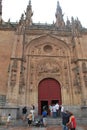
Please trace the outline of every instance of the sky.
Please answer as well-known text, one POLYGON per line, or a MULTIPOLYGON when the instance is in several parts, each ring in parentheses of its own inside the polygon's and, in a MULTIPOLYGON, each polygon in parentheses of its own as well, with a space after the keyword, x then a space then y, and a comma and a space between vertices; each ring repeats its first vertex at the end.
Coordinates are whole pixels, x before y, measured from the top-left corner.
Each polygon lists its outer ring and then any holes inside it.
MULTIPOLYGON (((33 18, 32 16, 33 23, 45 23, 52 24, 53 22, 54 20, 54 23, 56 19, 55 16, 56 11, 57 3, 58 0, 31 0, 32 9, 33 13, 33 18)), ((64 15, 64 18, 65 22, 68 16, 69 20, 71 20, 72 15, 76 20, 77 16, 80 21, 82 25, 82 26, 87 28, 87 0, 59 0, 60 5, 62 9, 62 11, 64 15)), ((26 11, 27 6, 29 2, 29 0, 2 0, 2 17, 5 22, 7 22, 9 18, 11 22, 18 22, 20 18, 22 13, 24 13, 24 11, 26 11)))

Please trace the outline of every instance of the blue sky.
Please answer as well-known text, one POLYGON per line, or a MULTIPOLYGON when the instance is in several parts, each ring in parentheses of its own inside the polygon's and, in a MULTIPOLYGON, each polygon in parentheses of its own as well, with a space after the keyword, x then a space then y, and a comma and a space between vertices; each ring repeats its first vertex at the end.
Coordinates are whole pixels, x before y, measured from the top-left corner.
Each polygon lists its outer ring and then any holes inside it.
MULTIPOLYGON (((57 2, 58 0, 31 0, 33 13, 34 13, 32 18, 34 23, 39 23, 37 22, 44 23, 53 23, 53 20, 55 23, 55 15, 57 4, 57 2)), ((87 28, 87 13, 86 15, 87 9, 87 0, 59 0, 64 16, 65 22, 67 17, 67 15, 70 20, 71 20, 72 15, 74 18, 78 17, 81 22, 83 26, 87 28)), ((8 21, 9 17, 12 23, 13 22, 19 21, 20 18, 22 13, 24 13, 29 2, 29 0, 2 0, 2 10, 3 14, 2 17, 4 21, 8 21)))

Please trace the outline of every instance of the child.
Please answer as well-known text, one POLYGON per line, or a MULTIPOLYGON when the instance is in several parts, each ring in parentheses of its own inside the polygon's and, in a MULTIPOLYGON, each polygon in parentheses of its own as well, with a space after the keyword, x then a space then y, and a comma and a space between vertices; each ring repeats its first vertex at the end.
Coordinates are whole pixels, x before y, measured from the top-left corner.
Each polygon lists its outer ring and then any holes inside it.
POLYGON ((11 114, 8 114, 6 126, 8 127, 10 125, 12 117, 11 118, 11 114))
POLYGON ((29 127, 32 123, 32 114, 31 111, 27 117, 28 121, 28 125, 29 127))

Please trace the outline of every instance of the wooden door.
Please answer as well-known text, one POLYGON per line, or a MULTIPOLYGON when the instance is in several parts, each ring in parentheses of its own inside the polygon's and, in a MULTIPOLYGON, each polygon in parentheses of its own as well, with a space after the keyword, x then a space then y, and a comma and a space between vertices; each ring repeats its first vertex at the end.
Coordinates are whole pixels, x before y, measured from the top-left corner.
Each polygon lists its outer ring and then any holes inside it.
POLYGON ((48 104, 43 104, 48 106, 47 107, 48 109, 48 107, 52 102, 53 101, 58 101, 60 105, 62 103, 61 98, 61 88, 59 82, 54 79, 50 78, 48 78, 43 80, 39 83, 38 90, 38 111, 40 115, 42 111, 42 108, 41 103, 43 102, 45 102, 43 103, 48 102, 48 104))

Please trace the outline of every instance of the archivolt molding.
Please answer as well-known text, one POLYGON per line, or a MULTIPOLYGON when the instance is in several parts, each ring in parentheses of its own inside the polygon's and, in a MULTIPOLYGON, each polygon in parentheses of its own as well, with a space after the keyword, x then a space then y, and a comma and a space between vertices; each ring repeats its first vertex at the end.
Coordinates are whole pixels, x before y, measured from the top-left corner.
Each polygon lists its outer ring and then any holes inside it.
POLYGON ((43 35, 45 36, 41 36, 32 40, 31 42, 26 45, 26 55, 37 55, 44 54, 45 52, 45 55, 47 50, 48 53, 47 54, 51 52, 53 55, 52 51, 53 53, 54 51, 58 53, 63 53, 64 56, 66 51, 67 53, 66 55, 70 55, 68 53, 70 53, 69 49, 70 51, 70 49, 68 45, 66 44, 68 43, 66 43, 60 39, 56 38, 55 36, 49 35, 43 35), (48 48, 44 53, 44 48, 45 48, 48 47, 48 48))
POLYGON ((62 81, 55 76, 56 77, 52 76, 48 76, 46 75, 44 76, 39 78, 39 80, 37 80, 37 89, 39 84, 43 79, 50 79, 50 78, 55 80, 59 83, 61 88, 62 88, 63 84, 62 86, 62 81))

